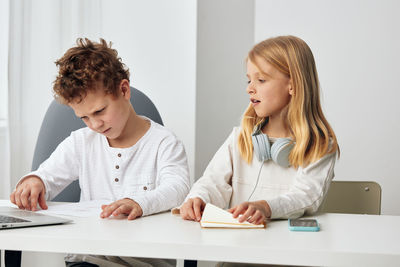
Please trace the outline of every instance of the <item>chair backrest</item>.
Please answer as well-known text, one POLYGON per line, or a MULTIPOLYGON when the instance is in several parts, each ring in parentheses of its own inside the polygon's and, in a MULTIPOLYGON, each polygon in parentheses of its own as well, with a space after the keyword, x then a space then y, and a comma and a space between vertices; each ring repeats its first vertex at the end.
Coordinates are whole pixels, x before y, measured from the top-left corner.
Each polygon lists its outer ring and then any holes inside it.
MULTIPOLYGON (((56 148, 65 138, 69 136, 72 131, 85 127, 85 124, 80 119, 76 117, 72 109, 53 100, 46 113, 43 121, 40 130, 33 157, 32 170, 36 170, 43 161, 47 159, 56 148)), ((143 93, 135 88, 131 87, 131 102, 137 114, 145 116, 162 125, 163 123, 160 115, 152 101, 143 93)), ((52 201, 78 202, 80 198, 80 190, 78 181, 74 181, 58 195, 52 201)))
POLYGON ((381 215, 381 188, 378 183, 369 181, 332 181, 332 182, 325 200, 322 204, 320 209, 322 212, 337 213, 369 214, 381 215))

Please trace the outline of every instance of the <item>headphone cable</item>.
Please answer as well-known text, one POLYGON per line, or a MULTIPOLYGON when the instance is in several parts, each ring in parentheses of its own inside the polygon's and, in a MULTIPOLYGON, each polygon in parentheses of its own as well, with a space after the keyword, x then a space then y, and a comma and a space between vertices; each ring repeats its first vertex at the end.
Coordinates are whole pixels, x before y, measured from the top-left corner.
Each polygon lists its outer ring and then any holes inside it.
POLYGON ((248 202, 254 193, 257 187, 259 180, 261 171, 264 164, 264 161, 263 163, 262 161, 261 166, 259 170, 257 179, 256 183, 252 192, 248 198, 248 200, 247 200, 248 202))

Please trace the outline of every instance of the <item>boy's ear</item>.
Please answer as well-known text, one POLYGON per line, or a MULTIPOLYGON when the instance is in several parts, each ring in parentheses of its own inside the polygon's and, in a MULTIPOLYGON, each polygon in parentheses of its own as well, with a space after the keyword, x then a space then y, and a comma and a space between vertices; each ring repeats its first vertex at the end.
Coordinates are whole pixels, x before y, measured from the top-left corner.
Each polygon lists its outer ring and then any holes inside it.
POLYGON ((130 88, 129 81, 125 79, 123 79, 120 83, 120 91, 122 96, 126 99, 130 100, 130 88))

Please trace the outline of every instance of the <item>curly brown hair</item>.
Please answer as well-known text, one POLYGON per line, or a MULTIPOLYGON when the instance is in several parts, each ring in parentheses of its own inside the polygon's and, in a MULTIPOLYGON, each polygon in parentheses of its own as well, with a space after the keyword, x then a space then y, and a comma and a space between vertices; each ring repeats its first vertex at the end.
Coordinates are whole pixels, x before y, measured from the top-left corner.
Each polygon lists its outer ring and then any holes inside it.
POLYGON ((100 39, 99 43, 93 42, 86 38, 78 38, 76 42, 77 46, 68 49, 64 55, 58 60, 55 63, 60 70, 53 86, 54 97, 61 103, 66 104, 76 101, 80 102, 86 96, 88 92, 96 90, 97 83, 102 83, 105 89, 105 93, 117 96, 120 82, 124 79, 129 80, 129 71, 123 63, 116 50, 111 48, 112 43, 107 44, 104 39, 100 39))

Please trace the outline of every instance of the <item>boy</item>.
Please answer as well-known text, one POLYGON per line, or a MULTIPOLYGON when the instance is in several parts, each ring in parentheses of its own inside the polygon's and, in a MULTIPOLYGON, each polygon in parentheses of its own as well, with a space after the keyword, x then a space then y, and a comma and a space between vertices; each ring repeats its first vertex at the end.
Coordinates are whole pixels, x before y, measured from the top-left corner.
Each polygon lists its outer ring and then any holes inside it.
MULTIPOLYGON (((22 209, 37 211, 37 203, 43 209, 47 209, 46 199, 52 199, 72 181, 78 179, 81 189, 81 201, 104 200, 106 204, 102 206, 101 219, 124 214, 130 220, 143 216, 167 210, 178 205, 183 201, 189 190, 189 176, 186 156, 183 145, 169 130, 145 117, 137 115, 130 102, 129 72, 118 56, 117 52, 102 39, 99 44, 86 39, 78 39, 76 47, 71 48, 55 63, 59 68, 59 73, 54 83, 54 93, 57 100, 71 107, 77 116, 81 118, 87 126, 74 132, 60 144, 50 157, 35 171, 28 174, 20 180, 10 198, 12 202, 22 209)), ((113 257, 98 257, 74 255, 67 258, 75 267, 77 262, 89 261, 101 265, 108 260, 129 266, 129 260, 113 257)), ((136 264, 136 259, 131 259, 136 264)))

